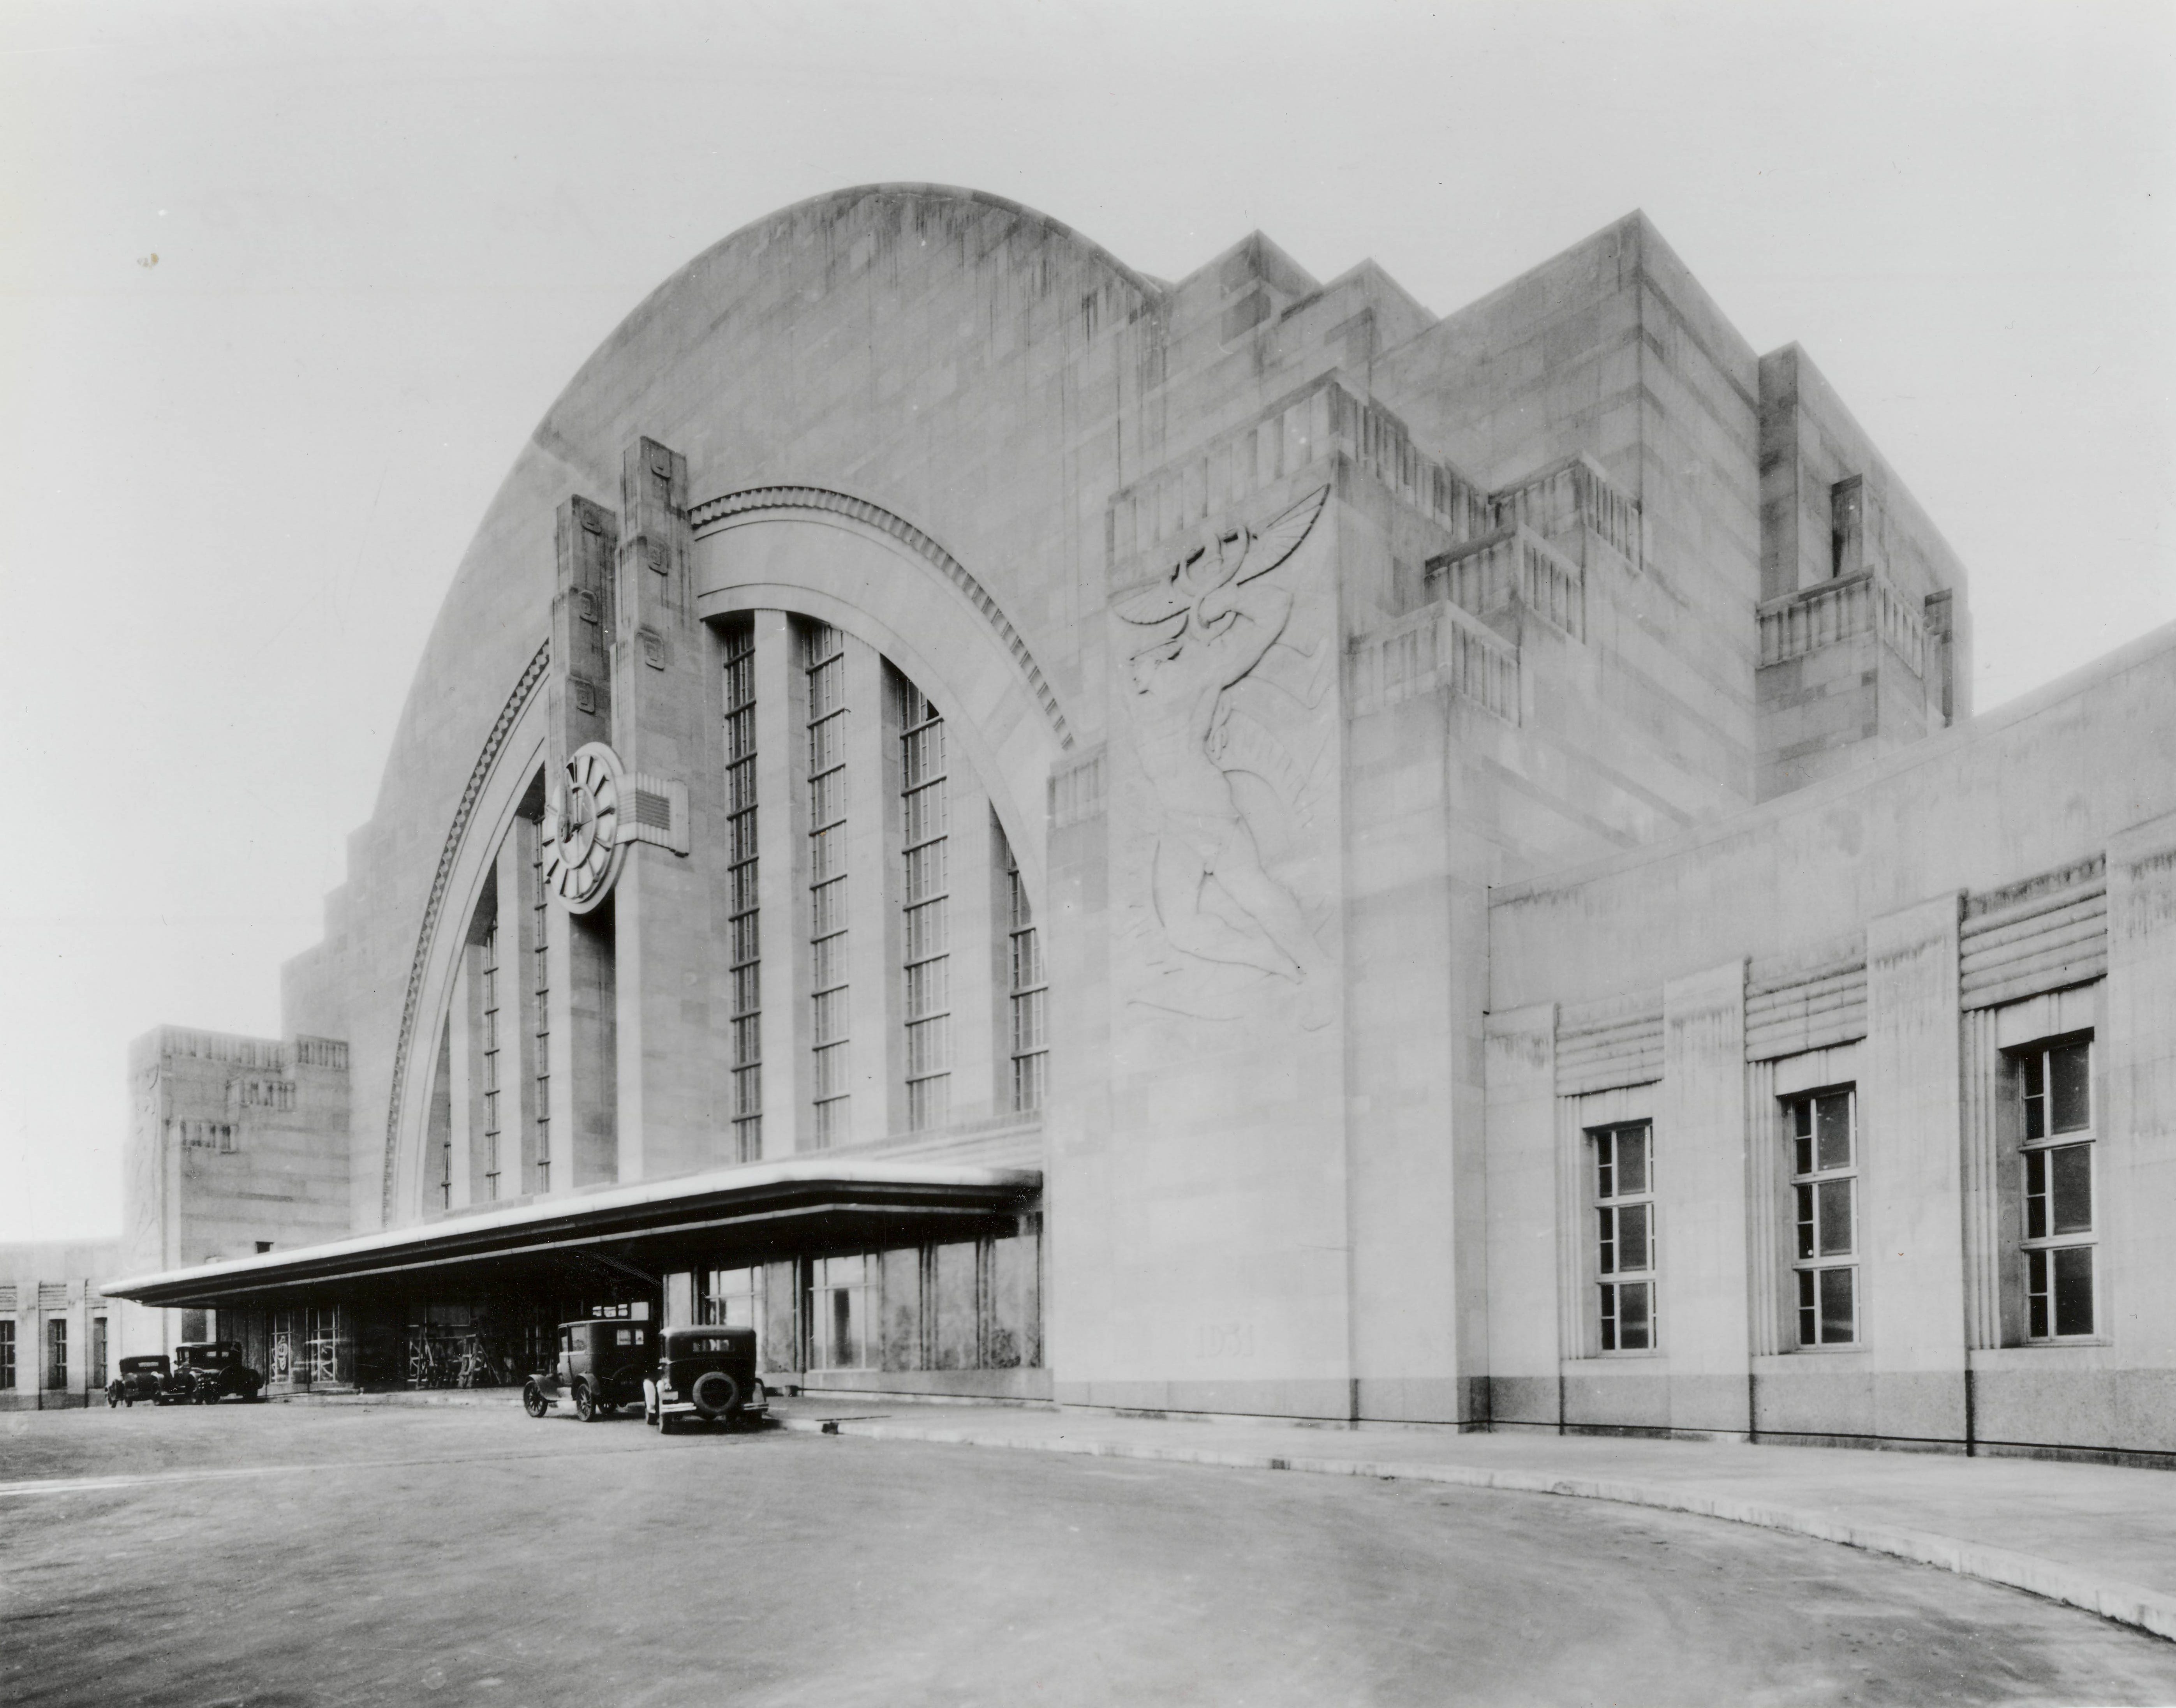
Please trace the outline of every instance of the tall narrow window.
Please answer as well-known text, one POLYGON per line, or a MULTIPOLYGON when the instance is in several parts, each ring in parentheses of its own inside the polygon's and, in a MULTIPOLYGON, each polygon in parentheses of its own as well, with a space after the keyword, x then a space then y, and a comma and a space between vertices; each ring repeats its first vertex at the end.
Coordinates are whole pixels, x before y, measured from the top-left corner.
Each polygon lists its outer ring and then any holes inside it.
POLYGON ((1592 1130, 1589 1134, 1593 1154, 1600 1348, 1605 1352, 1647 1351, 1656 1347, 1656 1263, 1651 1124, 1641 1121, 1592 1130))
POLYGON ((808 1336, 808 1368, 817 1369, 864 1368, 872 1362, 870 1265, 865 1254, 811 1260, 808 1265, 809 1280, 804 1316, 808 1336))
POLYGON ((547 938, 549 923, 548 892, 543 874, 541 836, 533 830, 530 834, 531 862, 532 958, 531 976, 534 1007, 534 1190, 539 1194, 549 1192, 552 1160, 551 1091, 550 976, 547 938))
POLYGON ((813 1143, 820 1148, 841 1141, 849 1135, 850 1008, 846 959, 846 705, 845 647, 842 634, 828 624, 814 623, 804 631, 808 711, 812 1025, 813 1062, 813 1143))
POLYGON ((2090 1038, 2030 1046, 2012 1057, 2025 1123, 2021 1151, 2027 1338, 2037 1341, 2092 1335, 2095 1332, 2095 1205, 2090 1038))
POLYGON ((107 1385, 108 1346, 108 1319, 101 1314, 93 1318, 91 1325, 91 1365, 89 1385, 92 1390, 102 1390, 107 1385))
POLYGON ((1855 575, 1864 566, 1863 477, 1853 475, 1831 487, 1831 578, 1855 575))
POLYGON ((1798 1345, 1803 1347, 1858 1342, 1857 1192, 1858 1161, 1854 1089, 1847 1087, 1791 1099, 1786 1105, 1792 1154, 1793 1253, 1798 1345))
POLYGON ((740 619, 726 628, 724 687, 724 727, 730 871, 729 950, 732 966, 732 1116, 736 1160, 749 1162, 762 1156, 760 950, 758 897, 755 676, 753 619, 740 619))
POLYGON ((44 1385, 47 1390, 63 1390, 67 1387, 68 1370, 68 1325, 65 1318, 56 1317, 48 1319, 46 1325, 46 1364, 44 1385))
POLYGON ((1006 869, 1009 955, 1009 1027, 1011 1107, 1016 1112, 1030 1112, 1042 1108, 1047 1091, 1047 980, 1038 930, 1034 922, 1028 894, 1009 844, 1000 834, 1006 869))
POLYGON ((454 1164, 449 1101, 455 1091, 450 1083, 450 1017, 441 1032, 433 1116, 439 1135, 439 1166, 438 1187, 442 1209, 450 1209, 454 1164))
POLYGON ((485 1194, 487 1201, 499 1197, 501 1123, 498 930, 495 924, 484 934, 480 954, 481 1065, 485 1194))
POLYGON ((16 1386, 16 1323, 11 1319, 0 1319, 0 1390, 14 1390, 16 1386))
POLYGON ((944 1125, 949 1112, 949 821, 945 726, 934 707, 913 684, 899 677, 901 699, 906 1076, 909 1129, 924 1130, 944 1125))

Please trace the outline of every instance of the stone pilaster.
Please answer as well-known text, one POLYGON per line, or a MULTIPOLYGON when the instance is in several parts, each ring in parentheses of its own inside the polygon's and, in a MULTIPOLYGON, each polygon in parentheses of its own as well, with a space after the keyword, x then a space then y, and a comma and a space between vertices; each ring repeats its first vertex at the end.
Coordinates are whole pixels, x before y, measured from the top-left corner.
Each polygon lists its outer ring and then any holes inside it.
POLYGON ((1965 1434, 1965 1279, 1958 897, 1949 893, 1869 922, 1868 931, 1868 1036, 1864 1084, 1860 1088, 1862 1336, 1874 1358, 1874 1432, 1892 1438, 1961 1439, 1965 1434))
POLYGON ((763 1147, 764 1156, 785 1156, 797 1149, 807 1127, 811 1080, 805 1019, 810 987, 805 769, 806 734, 797 639, 791 620, 782 611, 753 612, 759 925, 763 1038, 763 1147))
POLYGON ((532 1189, 535 1136, 536 1018, 532 857, 538 828, 532 821, 517 819, 500 846, 495 871, 498 918, 498 1071, 500 1122, 500 1198, 519 1198, 532 1189))
MULTIPOLYGON (((2126 1349, 2128 1363, 2165 1372, 2176 1360, 2176 1242, 2167 1237, 2166 1206, 2176 1199, 2176 815, 2166 815, 2127 829, 2111 839, 2107 856, 2108 968, 2097 1086, 2107 1114, 2096 1121, 2100 1210, 2107 1231, 2099 1242, 2101 1330, 2126 1349)), ((2132 1416, 2157 1417, 2150 1444, 2165 1451, 2176 1438, 2176 1419, 2141 1393, 2132 1416)))
POLYGON ((984 1119, 1010 1109, 1009 973, 1007 887, 990 805, 955 743, 949 750, 948 859, 950 900, 950 1118, 956 1122, 984 1119))
POLYGON ((899 726, 895 696, 889 693, 880 654, 850 635, 845 641, 849 729, 846 737, 848 952, 851 982, 851 1143, 879 1140, 904 1127, 904 1038, 899 1024, 902 1004, 895 990, 902 925, 899 905, 899 726))
POLYGON ((1664 1077, 1655 1138, 1659 1288, 1657 1338, 1671 1376, 1670 1425, 1688 1431, 1738 1433, 1750 1429, 1750 1327, 1748 1289, 1748 1129, 1744 1060, 1744 963, 1735 960, 1708 971, 1667 982, 1664 988, 1664 1077))
POLYGON ((685 459, 654 441, 638 439, 624 454, 612 657, 612 742, 624 770, 622 841, 639 830, 656 833, 629 848, 614 893, 619 1178, 623 1182, 667 1177, 731 1161, 729 879, 721 753, 722 686, 717 644, 694 615, 685 459))
MULTIPOLYGON (((548 1190, 558 1193, 616 1178, 617 1166, 612 905, 587 915, 574 915, 555 902, 546 923, 551 1154, 548 1190)), ((552 609, 552 647, 547 688, 547 763, 555 778, 569 753, 590 742, 610 739, 612 732, 612 643, 615 629, 613 582, 619 528, 613 514, 586 498, 573 497, 562 504, 556 521, 557 584, 552 609)))
POLYGON ((1561 1344, 1563 1228, 1558 1208, 1564 1187, 1555 1091, 1556 1006, 1546 1004, 1488 1016, 1485 1047, 1487 1200, 1498 1233, 1486 1243, 1491 1418, 1509 1422, 1553 1424, 1561 1422, 1560 1359, 1579 1348, 1561 1344))
POLYGON ((475 943, 463 944, 454 976, 449 1013, 447 1081, 451 1133, 452 1167, 449 1208, 462 1208, 481 1198, 481 1078, 478 1031, 480 1023, 479 953, 475 943))

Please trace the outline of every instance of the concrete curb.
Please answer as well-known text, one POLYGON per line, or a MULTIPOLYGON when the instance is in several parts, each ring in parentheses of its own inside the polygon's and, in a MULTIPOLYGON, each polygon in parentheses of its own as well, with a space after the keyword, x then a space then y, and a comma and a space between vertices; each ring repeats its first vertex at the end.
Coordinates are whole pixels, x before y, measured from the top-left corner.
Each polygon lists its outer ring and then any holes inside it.
POLYGON ((872 1419, 784 1418, 781 1426, 791 1431, 1090 1456, 1429 1482, 1595 1500, 1685 1513, 1820 1540, 1928 1565, 2070 1605, 2171 1640, 2176 1640, 2176 1597, 2124 1581, 2102 1579, 2053 1560, 1927 1531, 1856 1523, 1835 1515, 1670 1486, 1473 1466, 1231 1451, 1061 1437, 1033 1440, 963 1429, 917 1426, 872 1419))

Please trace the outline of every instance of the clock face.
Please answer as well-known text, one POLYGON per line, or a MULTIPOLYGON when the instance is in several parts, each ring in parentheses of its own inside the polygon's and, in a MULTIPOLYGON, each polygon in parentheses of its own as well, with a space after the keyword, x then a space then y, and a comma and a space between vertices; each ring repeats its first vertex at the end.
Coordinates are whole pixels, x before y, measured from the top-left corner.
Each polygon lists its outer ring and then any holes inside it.
POLYGON ((620 838, 623 780, 617 758, 607 745, 592 742, 570 755, 549 793, 541 826, 544 878, 552 892, 574 912, 586 912, 598 905, 610 891, 625 856, 620 838))

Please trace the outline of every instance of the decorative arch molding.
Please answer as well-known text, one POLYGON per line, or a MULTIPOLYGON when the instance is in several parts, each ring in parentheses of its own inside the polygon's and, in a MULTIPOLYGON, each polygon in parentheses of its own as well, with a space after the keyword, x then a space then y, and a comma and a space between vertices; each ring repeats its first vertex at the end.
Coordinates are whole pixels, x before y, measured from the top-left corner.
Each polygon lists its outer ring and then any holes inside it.
POLYGON ((960 597, 932 586, 923 562, 895 536, 824 513, 771 509, 747 514, 744 525, 715 529, 696 541, 694 602, 698 617, 708 621, 745 612, 781 611, 830 624, 870 647, 911 678, 938 706, 948 721, 948 740, 988 797, 1037 905, 1045 898, 1049 785, 1053 770, 1072 758, 1061 746, 1056 726, 1040 714, 1030 683, 999 634, 960 597))
POLYGON ((415 1034, 439 922, 468 833, 509 742, 545 677, 551 660, 548 637, 531 658, 499 712, 474 764, 448 830, 428 891, 410 969, 395 1046, 388 1104, 381 1189, 381 1227, 393 1227, 400 1145, 415 1034))
POLYGON ((1013 657, 1064 751, 1072 750, 1075 742, 1059 703, 1025 643, 993 596, 966 568, 940 544, 901 517, 874 503, 837 492, 816 487, 781 485, 748 488, 698 503, 688 514, 696 536, 741 522, 762 519, 767 514, 813 512, 845 519, 888 536, 933 566, 974 606, 1013 657))

